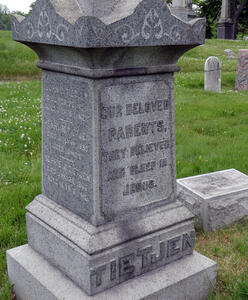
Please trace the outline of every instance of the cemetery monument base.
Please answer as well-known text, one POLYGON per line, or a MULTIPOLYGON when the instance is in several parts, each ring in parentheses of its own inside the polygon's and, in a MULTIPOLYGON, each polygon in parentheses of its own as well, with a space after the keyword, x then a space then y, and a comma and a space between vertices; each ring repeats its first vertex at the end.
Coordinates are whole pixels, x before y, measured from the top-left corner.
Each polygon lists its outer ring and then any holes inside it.
POLYGON ((155 299, 158 300, 182 300, 186 299, 195 300, 203 300, 207 299, 210 292, 216 284, 216 271, 217 266, 215 262, 196 252, 185 258, 172 263, 167 266, 143 275, 114 287, 94 296, 89 296, 61 272, 50 264, 41 256, 30 247, 25 245, 14 249, 9 250, 7 255, 9 268, 8 272, 11 279, 15 284, 14 289, 18 296, 16 300, 73 300, 138 300, 142 299, 151 300, 155 299))
POLYGON ((217 38, 220 39, 232 39, 232 29, 233 23, 229 22, 218 22, 217 25, 217 38))
POLYGON ((176 200, 176 180, 174 106, 174 72, 178 71, 177 60, 184 53, 194 47, 204 43, 205 20, 199 19, 187 23, 173 16, 163 0, 136 0, 128 5, 125 0, 120 0, 113 6, 113 0, 97 1, 71 1, 39 0, 28 18, 14 16, 12 22, 14 39, 32 48, 39 56, 40 60, 37 65, 42 69, 42 195, 37 196, 26 208, 28 245, 8 251, 8 269, 10 281, 18 300, 39 299, 62 299, 65 292, 69 299, 109 299, 113 298, 130 299, 163 299, 175 294, 176 299, 184 299, 182 291, 192 299, 206 299, 208 291, 215 286, 216 263, 193 252, 195 237, 193 214, 181 203, 176 200), (54 281, 50 276, 50 271, 54 276, 54 281), (159 276, 165 280, 158 281, 159 276))

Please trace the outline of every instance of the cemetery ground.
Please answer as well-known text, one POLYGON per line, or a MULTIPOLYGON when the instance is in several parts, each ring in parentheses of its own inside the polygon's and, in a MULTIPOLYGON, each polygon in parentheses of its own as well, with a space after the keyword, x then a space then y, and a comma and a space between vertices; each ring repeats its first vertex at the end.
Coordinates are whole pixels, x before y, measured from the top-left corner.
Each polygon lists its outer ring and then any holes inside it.
MULTIPOLYGON (((238 49, 247 48, 248 42, 244 41, 224 41, 208 40, 205 45, 192 50, 182 57, 179 62, 182 71, 175 76, 176 131, 177 155, 177 177, 179 178, 231 168, 237 169, 248 175, 248 92, 238 92, 234 90, 237 60, 227 60, 224 54, 226 48, 233 50, 237 56, 238 49), (222 93, 218 94, 204 91, 204 75, 203 71, 206 58, 212 55, 219 57, 222 63, 222 93)), ((10 299, 10 289, 7 277, 5 251, 9 249, 26 243, 25 206, 37 195, 41 192, 41 92, 40 71, 35 66, 36 57, 31 50, 12 41, 10 32, 0 32, 0 204, 0 300, 10 299)), ((210 299, 248 299, 248 221, 244 220, 226 228, 207 234, 197 231, 196 250, 218 262, 217 291, 215 295, 210 295, 210 299)))

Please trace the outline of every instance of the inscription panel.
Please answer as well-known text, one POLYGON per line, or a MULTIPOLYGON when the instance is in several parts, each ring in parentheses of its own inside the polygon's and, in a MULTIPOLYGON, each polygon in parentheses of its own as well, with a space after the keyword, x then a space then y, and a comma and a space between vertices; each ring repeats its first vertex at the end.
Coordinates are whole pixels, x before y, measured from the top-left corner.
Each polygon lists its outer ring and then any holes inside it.
POLYGON ((89 218, 92 214, 92 131, 91 118, 92 110, 89 87, 87 81, 82 78, 74 76, 67 76, 64 74, 43 71, 43 193, 51 199, 63 205, 81 216, 89 218))
POLYGON ((137 244, 136 248, 124 249, 120 252, 114 253, 107 259, 104 264, 100 263, 90 269, 90 281, 92 294, 98 293, 108 288, 112 287, 125 281, 164 266, 185 256, 193 253, 195 238, 195 232, 192 230, 188 230, 176 235, 165 235, 154 236, 152 240, 149 240, 143 244, 137 244))
POLYGON ((174 168, 174 132, 172 128, 173 124, 173 106, 171 103, 171 95, 172 89, 169 83, 168 75, 159 76, 160 80, 147 81, 140 79, 141 82, 133 81, 106 86, 100 93, 100 102, 99 113, 101 132, 101 147, 100 151, 101 167, 101 183, 102 209, 105 216, 114 217, 118 214, 131 209, 163 201, 169 202, 174 200, 175 171, 174 168))

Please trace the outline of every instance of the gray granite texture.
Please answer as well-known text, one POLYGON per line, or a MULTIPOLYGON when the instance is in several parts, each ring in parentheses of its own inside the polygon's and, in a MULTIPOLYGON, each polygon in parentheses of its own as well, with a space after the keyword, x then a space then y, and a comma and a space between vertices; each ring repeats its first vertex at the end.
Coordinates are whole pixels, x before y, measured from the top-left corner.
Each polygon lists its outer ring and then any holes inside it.
POLYGON ((236 221, 248 216, 248 176, 234 169, 225 170, 181 179, 177 180, 178 194, 178 200, 182 201, 198 218, 199 224, 204 231, 209 231, 229 225, 236 221))
POLYGON ((186 23, 173 16, 167 6, 165 1, 161 0, 136 0, 131 2, 126 0, 86 1, 66 0, 61 1, 55 0, 38 0, 31 15, 24 19, 21 17, 13 16, 12 21, 13 39, 17 41, 67 46, 85 48, 108 47, 140 46, 175 45, 198 45, 204 43, 205 35, 205 19, 199 19, 186 23), (103 10, 101 6, 105 6, 103 10))
POLYGON ((194 300, 204 300, 208 299, 208 295, 215 285, 216 273, 216 263, 194 251, 194 254, 158 270, 146 274, 124 283, 120 286, 115 287, 95 296, 88 296, 71 281, 34 251, 28 245, 7 251, 8 269, 8 273, 18 300, 35 300, 33 299, 45 300, 114 300, 118 299, 123 300, 166 300, 183 300, 187 299, 194 300))
POLYGON ((240 49, 238 55, 238 62, 236 80, 236 89, 239 90, 248 90, 248 49, 240 49))
POLYGON ((97 299, 181 299, 186 290, 189 299, 205 299, 211 282, 215 283, 216 264, 193 253, 194 241, 194 216, 184 205, 176 200, 176 189, 174 113, 174 72, 179 70, 177 62, 181 55, 190 49, 204 43, 205 33, 205 19, 185 22, 172 15, 164 0, 38 0, 31 14, 25 18, 18 16, 12 17, 13 38, 34 50, 41 60, 37 64, 42 70, 43 90, 42 193, 27 208, 27 217, 28 246, 8 252, 8 266, 10 281, 14 284, 18 300, 39 299, 89 299, 89 295, 101 294, 90 299, 97 299), (205 277, 210 276, 210 282, 205 277), (138 295, 136 288, 139 284, 138 295))
POLYGON ((233 23, 229 22, 218 22, 217 25, 217 38, 220 39, 232 39, 232 33, 233 23))
POLYGON ((47 71, 43 72, 43 194, 94 224, 99 224, 116 219, 135 210, 144 208, 149 209, 175 201, 176 195, 174 123, 173 78, 172 74, 139 76, 107 79, 96 81, 86 78, 47 71))
POLYGON ((221 92, 221 64, 220 60, 216 57, 215 56, 211 56, 206 60, 204 70, 205 77, 204 78, 204 87, 206 91, 221 92))
POLYGON ((38 196, 27 208, 28 212, 27 217, 28 242, 30 246, 60 270, 88 294, 92 295, 130 279, 168 264, 193 252, 194 242, 194 227, 193 216, 183 204, 179 202, 171 204, 153 211, 134 214, 127 220, 106 224, 96 228, 68 210, 43 196, 38 196), (127 265, 127 270, 123 267, 127 265))
POLYGON ((221 16, 219 22, 229 22, 233 21, 231 19, 231 13, 230 0, 222 0, 221 12, 221 16))
POLYGON ((231 12, 230 1, 228 0, 222 0, 221 15, 221 16, 217 24, 217 38, 220 39, 231 39, 232 37, 232 27, 233 25, 231 17, 231 12))
POLYGON ((171 10, 172 14, 173 14, 182 20, 183 20, 186 22, 187 22, 195 18, 196 16, 196 14, 192 8, 192 0, 172 0, 172 5, 171 10))
POLYGON ((232 60, 236 59, 236 55, 235 54, 232 50, 228 49, 226 49, 225 48, 224 53, 227 57, 228 60, 232 60))

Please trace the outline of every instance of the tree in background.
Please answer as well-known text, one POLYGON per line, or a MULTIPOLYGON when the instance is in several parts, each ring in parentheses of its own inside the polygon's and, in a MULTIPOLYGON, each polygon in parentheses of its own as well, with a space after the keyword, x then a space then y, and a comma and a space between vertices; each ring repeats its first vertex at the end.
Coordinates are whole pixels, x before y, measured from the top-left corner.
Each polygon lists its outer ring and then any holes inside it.
POLYGON ((248 0, 229 0, 231 1, 232 21, 233 21, 232 36, 233 39, 236 39, 238 33, 242 33, 246 34, 248 31, 248 0))
POLYGON ((222 0, 195 0, 194 3, 198 7, 197 11, 197 16, 200 17, 205 17, 206 19, 206 38, 210 38, 215 37, 216 39, 216 24, 219 18, 221 9, 222 0))
MULTIPOLYGON (((194 4, 196 4, 198 8, 198 17, 206 17, 206 38, 216 38, 216 24, 220 17, 222 1, 220 0, 193 0, 194 4)), ((232 39, 236 39, 238 33, 243 35, 248 33, 248 0, 230 0, 231 10, 231 14, 233 22, 232 39)))
POLYGON ((0 5, 0 30, 10 30, 11 26, 10 21, 10 12, 7 7, 1 4, 0 5))
POLYGON ((30 5, 30 9, 28 14, 26 14, 20 11, 16 11, 10 12, 8 8, 0 3, 0 30, 11 30, 11 14, 15 14, 23 16, 25 16, 29 15, 32 11, 33 8, 35 4, 35 2, 34 2, 30 5))
POLYGON ((31 14, 32 11, 35 5, 35 2, 33 2, 30 6, 30 11, 29 9, 28 15, 31 14))

